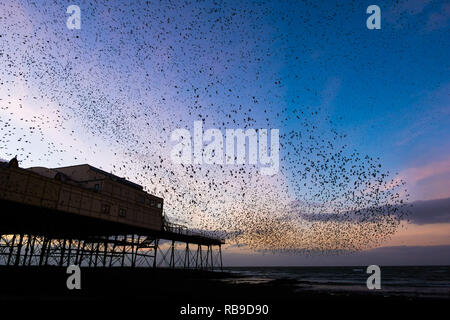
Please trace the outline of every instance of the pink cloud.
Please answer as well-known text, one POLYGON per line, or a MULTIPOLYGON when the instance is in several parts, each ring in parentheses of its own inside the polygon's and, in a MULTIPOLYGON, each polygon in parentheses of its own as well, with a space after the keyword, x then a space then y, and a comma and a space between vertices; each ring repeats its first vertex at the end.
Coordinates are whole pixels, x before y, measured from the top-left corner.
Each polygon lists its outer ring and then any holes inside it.
POLYGON ((445 177, 450 175, 450 157, 439 161, 432 162, 422 166, 408 168, 400 173, 400 177, 406 181, 413 197, 419 200, 444 198, 446 197, 450 197, 450 181, 445 177))
POLYGON ((429 177, 445 173, 450 172, 450 158, 441 161, 428 164, 424 166, 411 168, 408 169, 404 172, 408 178, 410 182, 414 183, 414 184, 429 177))

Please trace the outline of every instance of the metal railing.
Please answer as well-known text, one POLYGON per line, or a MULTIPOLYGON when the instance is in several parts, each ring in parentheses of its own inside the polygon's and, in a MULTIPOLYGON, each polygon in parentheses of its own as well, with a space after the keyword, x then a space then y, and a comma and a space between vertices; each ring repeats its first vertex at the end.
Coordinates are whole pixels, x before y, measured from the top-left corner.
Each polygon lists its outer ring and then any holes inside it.
POLYGON ((215 237, 208 234, 197 231, 191 230, 187 227, 183 225, 174 223, 167 221, 167 217, 164 217, 164 222, 163 227, 165 232, 166 231, 184 235, 193 236, 205 237, 210 238, 216 240, 222 241, 223 239, 218 238, 220 237, 215 237))

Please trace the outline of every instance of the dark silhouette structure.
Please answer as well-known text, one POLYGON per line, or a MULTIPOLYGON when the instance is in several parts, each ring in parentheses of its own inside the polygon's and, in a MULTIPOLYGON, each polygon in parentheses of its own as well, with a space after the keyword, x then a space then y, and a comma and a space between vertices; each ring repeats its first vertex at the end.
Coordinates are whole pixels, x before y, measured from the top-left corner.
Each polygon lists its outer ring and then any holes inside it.
POLYGON ((88 267, 175 267, 213 270, 222 268, 221 240, 190 231, 185 227, 168 222, 163 213, 163 199, 146 193, 141 186, 86 164, 52 169, 37 167, 25 169, 19 167, 17 159, 13 157, 12 161, 0 163, 0 264, 11 266, 45 266, 49 265, 66 266, 73 264, 88 267))

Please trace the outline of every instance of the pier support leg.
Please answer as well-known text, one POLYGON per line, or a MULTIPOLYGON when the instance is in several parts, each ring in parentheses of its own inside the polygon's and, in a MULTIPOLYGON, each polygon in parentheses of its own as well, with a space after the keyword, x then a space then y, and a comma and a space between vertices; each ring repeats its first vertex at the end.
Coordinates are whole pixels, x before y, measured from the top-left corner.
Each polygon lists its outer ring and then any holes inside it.
POLYGON ((23 234, 20 234, 19 238, 19 242, 18 242, 16 255, 14 265, 17 266, 19 265, 20 261, 21 253, 23 242, 23 234))
POLYGON ((155 239, 154 257, 153 264, 153 268, 156 268, 157 264, 157 254, 159 246, 159 239, 155 239))
POLYGON ((7 262, 8 267, 10 264, 13 253, 15 241, 16 237, 16 235, 15 233, 10 241, 10 245, 8 257, 7 262))
POLYGON ((29 250, 31 245, 31 237, 28 233, 27 238, 25 250, 25 253, 24 254, 22 266, 25 266, 28 255, 29 250))
POLYGON ((122 256, 121 267, 124 267, 124 263, 126 252, 126 247, 127 237, 128 236, 124 235, 124 239, 123 240, 124 244, 123 245, 122 256))
POLYGON ((170 263, 170 267, 173 268, 175 267, 175 263, 174 252, 175 242, 176 241, 172 240, 171 247, 171 252, 170 263))
POLYGON ((106 240, 109 240, 109 235, 105 240, 103 244, 104 244, 103 261, 103 267, 106 267, 106 263, 108 250, 108 241, 106 240))
POLYGON ((82 248, 80 253, 80 257, 79 260, 78 265, 81 267, 84 254, 85 250, 86 242, 84 239, 83 242, 82 248))
POLYGON ((190 266, 190 255, 189 244, 187 241, 186 246, 184 262, 184 268, 189 268, 190 266))
POLYGON ((114 241, 110 257, 109 267, 110 266, 111 268, 113 260, 114 256, 117 243, 117 237, 118 239, 117 234, 114 238, 114 241))
POLYGON ((32 240, 31 244, 30 253, 28 264, 29 267, 32 263, 32 261, 35 249, 36 236, 32 236, 32 240))
POLYGON ((69 241, 68 252, 67 258, 67 262, 66 266, 69 266, 70 264, 71 255, 72 247, 72 239, 67 240, 69 241))
POLYGON ((219 251, 220 263, 220 267, 221 271, 223 271, 223 267, 222 256, 221 246, 219 243, 219 251))
POLYGON ((39 265, 40 266, 42 265, 44 261, 45 252, 47 240, 45 237, 42 239, 41 252, 40 250, 39 265))
POLYGON ((60 258, 59 265, 60 267, 63 266, 64 262, 65 249, 66 245, 66 239, 62 239, 64 240, 59 240, 61 244, 60 254, 60 258))

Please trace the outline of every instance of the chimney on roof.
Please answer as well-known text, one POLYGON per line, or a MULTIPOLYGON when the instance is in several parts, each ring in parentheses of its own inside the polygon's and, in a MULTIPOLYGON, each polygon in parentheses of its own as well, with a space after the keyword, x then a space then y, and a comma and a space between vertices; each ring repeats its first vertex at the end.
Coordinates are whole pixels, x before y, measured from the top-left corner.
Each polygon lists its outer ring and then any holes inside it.
POLYGON ((8 164, 8 168, 18 168, 18 164, 17 155, 15 157, 10 160, 8 164))

